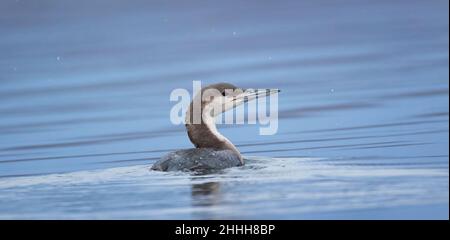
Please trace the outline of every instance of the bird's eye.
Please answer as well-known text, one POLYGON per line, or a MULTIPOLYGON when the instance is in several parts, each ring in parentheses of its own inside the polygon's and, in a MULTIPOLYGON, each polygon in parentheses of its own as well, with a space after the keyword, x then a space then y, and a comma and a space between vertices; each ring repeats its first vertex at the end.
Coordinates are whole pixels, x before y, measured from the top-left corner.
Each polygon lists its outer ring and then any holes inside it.
POLYGON ((225 96, 225 91, 223 91, 222 94, 222 96, 225 96))

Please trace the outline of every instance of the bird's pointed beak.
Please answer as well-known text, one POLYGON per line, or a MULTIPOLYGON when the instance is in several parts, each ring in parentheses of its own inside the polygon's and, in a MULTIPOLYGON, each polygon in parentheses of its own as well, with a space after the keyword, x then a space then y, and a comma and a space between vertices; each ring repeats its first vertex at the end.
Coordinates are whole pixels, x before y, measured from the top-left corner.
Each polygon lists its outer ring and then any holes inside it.
POLYGON ((225 102, 223 110, 225 110, 223 112, 227 111, 245 103, 252 100, 269 96, 273 94, 277 94, 281 91, 278 89, 246 89, 242 92, 232 96, 227 96, 225 102))
POLYGON ((236 101, 242 100, 245 102, 250 101, 254 99, 265 97, 270 95, 279 93, 281 91, 278 89, 246 89, 243 93, 238 95, 236 99, 236 101))

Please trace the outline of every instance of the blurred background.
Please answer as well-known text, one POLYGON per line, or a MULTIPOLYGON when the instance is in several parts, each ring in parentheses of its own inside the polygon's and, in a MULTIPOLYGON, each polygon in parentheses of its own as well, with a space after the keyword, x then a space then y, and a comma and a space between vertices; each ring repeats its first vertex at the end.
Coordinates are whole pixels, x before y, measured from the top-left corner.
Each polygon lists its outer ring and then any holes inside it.
POLYGON ((161 1, 67 1, 45 0, 39 1, 1 0, 0 8, 0 218, 279 218, 283 219, 318 218, 448 218, 448 172, 449 2, 445 0, 421 1, 161 1), (167 151, 192 147, 182 126, 171 126, 169 93, 176 88, 192 89, 192 80, 200 80, 204 83, 227 82, 246 88, 279 88, 279 132, 272 136, 260 136, 258 125, 225 126, 220 129, 249 159, 248 167, 216 175, 194 178, 187 174, 163 175, 146 171, 148 167, 167 151))

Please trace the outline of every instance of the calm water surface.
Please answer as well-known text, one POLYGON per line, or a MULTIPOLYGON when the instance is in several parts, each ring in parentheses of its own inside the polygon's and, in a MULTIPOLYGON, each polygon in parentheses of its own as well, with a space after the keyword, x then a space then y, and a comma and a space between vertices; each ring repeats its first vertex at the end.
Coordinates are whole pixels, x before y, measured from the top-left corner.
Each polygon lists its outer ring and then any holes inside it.
POLYGON ((115 219, 268 219, 405 219, 416 218, 449 219, 449 48, 448 1, 268 1, 263 4, 258 1, 132 1, 125 4, 121 1, 26 1, 4 0, 0 5, 0 219, 96 219, 100 218, 115 219), (202 80, 204 84, 225 81, 245 87, 282 89, 279 99, 279 132, 272 136, 260 136, 258 125, 222 126, 221 131, 238 146, 247 160, 246 166, 208 175, 150 172, 148 167, 169 150, 192 147, 182 126, 172 126, 169 120, 170 103, 169 94, 175 88, 192 88, 192 80, 202 80))

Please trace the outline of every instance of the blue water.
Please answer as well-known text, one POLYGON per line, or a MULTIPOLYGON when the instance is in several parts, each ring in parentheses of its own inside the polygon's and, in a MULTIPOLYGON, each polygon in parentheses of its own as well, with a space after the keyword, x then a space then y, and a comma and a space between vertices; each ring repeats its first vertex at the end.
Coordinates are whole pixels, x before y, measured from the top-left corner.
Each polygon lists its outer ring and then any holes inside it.
POLYGON ((263 1, 130 1, 25 1, 3 0, 0 7, 0 219, 329 219, 449 219, 449 46, 448 1, 263 1), (183 127, 170 124, 169 111, 174 103, 169 101, 169 93, 176 88, 192 89, 192 80, 200 80, 204 83, 229 82, 245 88, 279 88, 279 132, 274 136, 259 136, 259 125, 240 125, 218 129, 236 145, 247 159, 246 166, 208 175, 152 172, 147 168, 169 150, 191 147, 183 127))

